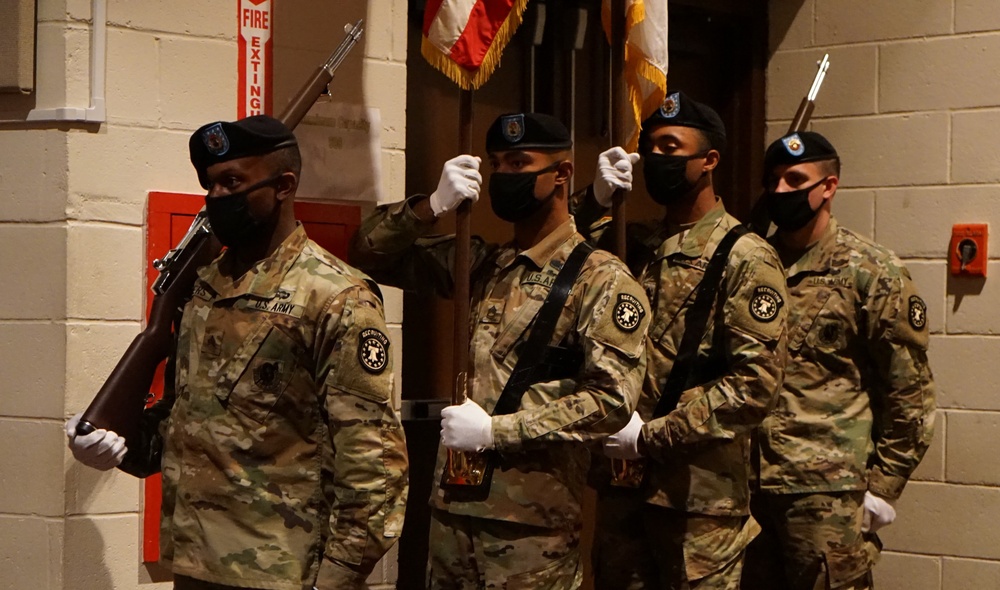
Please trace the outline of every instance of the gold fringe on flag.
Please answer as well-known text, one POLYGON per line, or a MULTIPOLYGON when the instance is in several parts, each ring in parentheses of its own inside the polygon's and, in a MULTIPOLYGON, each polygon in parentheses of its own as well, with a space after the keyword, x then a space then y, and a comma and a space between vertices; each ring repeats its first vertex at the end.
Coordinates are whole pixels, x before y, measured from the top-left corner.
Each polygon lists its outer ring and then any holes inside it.
MULTIPOLYGON (((662 105, 666 97, 667 77, 664 72, 652 64, 648 58, 638 47, 626 42, 624 51, 625 67, 624 75, 626 80, 628 99, 633 113, 634 129, 624 147, 629 153, 637 150, 642 121, 662 105), (649 97, 643 98, 640 83, 642 79, 654 87, 649 97)), ((630 4, 626 11, 625 35, 645 19, 645 4, 641 1, 630 4)), ((622 42, 611 38, 611 2, 605 1, 602 5, 602 24, 609 43, 622 42)))
POLYGON ((475 70, 468 70, 460 66, 448 55, 432 44, 427 37, 423 36, 421 46, 421 52, 425 59, 464 90, 474 90, 479 88, 487 81, 498 66, 504 49, 522 22, 523 16, 528 0, 516 0, 508 16, 497 32, 479 68, 475 70))

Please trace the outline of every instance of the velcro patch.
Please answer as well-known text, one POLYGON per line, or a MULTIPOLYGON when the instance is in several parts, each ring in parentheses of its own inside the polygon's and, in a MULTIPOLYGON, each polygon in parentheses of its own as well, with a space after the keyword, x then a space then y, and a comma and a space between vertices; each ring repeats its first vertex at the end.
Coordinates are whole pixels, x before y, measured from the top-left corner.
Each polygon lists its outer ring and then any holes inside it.
POLYGON ((926 328, 927 313, 926 305, 922 299, 916 295, 911 295, 909 298, 908 319, 911 326, 916 330, 921 331, 926 328))
POLYGON ((627 293, 619 293, 617 301, 614 310, 614 321, 616 326, 620 329, 626 332, 633 332, 639 327, 643 318, 646 314, 643 304, 639 299, 627 293))
POLYGON ((279 385, 281 381, 280 377, 283 372, 283 365, 281 361, 265 361, 257 364, 253 369, 253 380, 254 384, 258 390, 270 393, 278 393, 279 385))
POLYGON ((368 372, 374 374, 381 374, 385 369, 388 363, 388 350, 390 343, 388 338, 379 330, 372 328, 368 328, 361 331, 359 335, 358 354, 358 358, 361 365, 368 372))
POLYGON ((555 275, 553 274, 541 272, 533 272, 527 274, 521 281, 521 285, 536 284, 551 288, 554 283, 555 275))
POLYGON ((770 287, 761 285, 755 288, 749 304, 749 310, 752 317, 761 322, 767 323, 773 321, 777 316, 784 302, 780 294, 774 289, 770 287))

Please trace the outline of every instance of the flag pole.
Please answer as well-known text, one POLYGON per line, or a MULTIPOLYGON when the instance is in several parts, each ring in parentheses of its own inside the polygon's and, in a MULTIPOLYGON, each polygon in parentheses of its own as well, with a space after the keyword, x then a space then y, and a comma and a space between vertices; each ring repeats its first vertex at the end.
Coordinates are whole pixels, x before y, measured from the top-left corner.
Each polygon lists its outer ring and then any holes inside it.
MULTIPOLYGON (((625 135, 625 113, 632 117, 632 108, 626 97, 625 69, 626 21, 625 0, 611 0, 611 47, 610 56, 611 78, 611 107, 612 137, 614 145, 625 147, 629 138, 625 135)), ((612 226, 614 234, 614 252, 623 262, 627 262, 626 218, 625 195, 622 189, 614 191, 612 203, 612 226)), ((642 484, 644 463, 637 461, 611 459, 611 485, 618 487, 635 488, 642 484)))
MULTIPOLYGON (((468 389, 467 372, 469 361, 469 333, 470 301, 471 239, 471 213, 472 203, 468 200, 463 200, 456 210, 456 231, 455 238, 453 302, 454 310, 453 343, 454 343, 453 360, 455 376, 455 387, 452 398, 453 404, 460 404, 465 401, 468 389)), ((459 121, 459 143, 460 153, 472 154, 473 90, 460 90, 459 121)))
MULTIPOLYGON (((625 0, 611 0, 611 46, 610 56, 611 78, 611 124, 613 145, 624 146, 628 139, 625 135, 625 127, 623 123, 626 104, 624 71, 625 67, 625 29, 626 25, 625 0)), ((614 235, 614 245, 615 253, 622 261, 626 261, 626 208, 624 191, 619 189, 614 192, 612 200, 612 224, 614 235)))

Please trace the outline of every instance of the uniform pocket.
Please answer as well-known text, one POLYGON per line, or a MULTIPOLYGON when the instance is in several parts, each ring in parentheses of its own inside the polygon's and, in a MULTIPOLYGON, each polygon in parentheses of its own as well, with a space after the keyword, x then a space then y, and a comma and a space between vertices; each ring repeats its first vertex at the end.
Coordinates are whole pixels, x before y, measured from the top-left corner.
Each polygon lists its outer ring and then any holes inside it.
POLYGON ((761 532, 761 527, 751 516, 742 525, 730 526, 721 526, 714 530, 698 537, 684 541, 683 550, 686 577, 690 582, 704 578, 721 570, 735 560, 740 558, 748 545, 761 532))
POLYGON ((331 525, 332 537, 339 541, 332 546, 329 552, 330 557, 352 565, 359 565, 364 557, 368 536, 368 522, 370 505, 368 491, 339 489, 337 493, 337 504, 334 508, 331 515, 331 525))
POLYGON ((827 589, 834 590, 850 585, 870 572, 879 559, 882 544, 876 535, 866 535, 859 538, 856 543, 848 546, 832 549, 824 553, 824 559, 827 571, 827 589))
POLYGON ((511 319, 497 336, 496 340, 490 350, 491 354, 496 362, 503 364, 512 369, 516 362, 517 355, 512 353, 518 349, 518 345, 529 336, 528 329, 534 322, 543 302, 537 299, 529 299, 524 302, 511 319))
POLYGON ((507 579, 506 590, 573 590, 580 587, 582 583, 582 569, 580 565, 579 549, 573 549, 569 553, 540 569, 511 576, 507 579))
POLYGON ((810 348, 827 353, 845 350, 847 343, 847 323, 843 318, 835 317, 821 317, 817 318, 805 340, 806 345, 810 348))
POLYGON ((264 423, 291 380, 296 364, 295 343, 266 319, 248 338, 224 368, 217 382, 215 393, 224 406, 236 410, 258 423, 264 423))

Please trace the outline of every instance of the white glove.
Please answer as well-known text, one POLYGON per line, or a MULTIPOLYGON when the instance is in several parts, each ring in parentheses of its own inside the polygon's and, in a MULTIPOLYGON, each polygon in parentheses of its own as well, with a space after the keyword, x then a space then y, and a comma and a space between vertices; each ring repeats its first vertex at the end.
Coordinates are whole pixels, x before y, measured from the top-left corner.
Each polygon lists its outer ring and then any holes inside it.
POLYGON ((893 523, 896 516, 896 512, 893 506, 886 500, 870 492, 866 491, 864 499, 864 511, 863 516, 862 531, 874 533, 880 529, 893 523))
POLYGON ((112 431, 99 429, 84 436, 77 435, 76 429, 83 413, 78 413, 66 423, 65 428, 68 439, 68 445, 76 459, 80 462, 92 468, 104 471, 114 468, 121 463, 127 451, 125 440, 112 431))
POLYGON ((626 426, 617 433, 606 438, 603 444, 605 455, 612 458, 619 459, 633 460, 641 457, 637 447, 638 441, 644 421, 642 420, 637 412, 633 412, 630 420, 626 426))
POLYGON ((461 155, 445 162, 437 189, 430 197, 430 206, 436 218, 456 208, 463 200, 468 199, 474 203, 478 200, 482 182, 482 177, 479 171, 481 159, 470 155, 461 155))
POLYGON ((599 157, 593 188, 596 201, 603 207, 610 207, 612 203, 612 197, 616 189, 622 189, 626 191, 631 191, 633 178, 633 165, 639 161, 640 157, 638 153, 627 153, 622 147, 614 147, 601 153, 599 157))
POLYGON ((441 411, 442 420, 441 439, 444 445, 451 449, 462 451, 481 451, 494 448, 492 429, 492 418, 474 401, 467 399, 463 404, 456 406, 448 406, 441 411))

